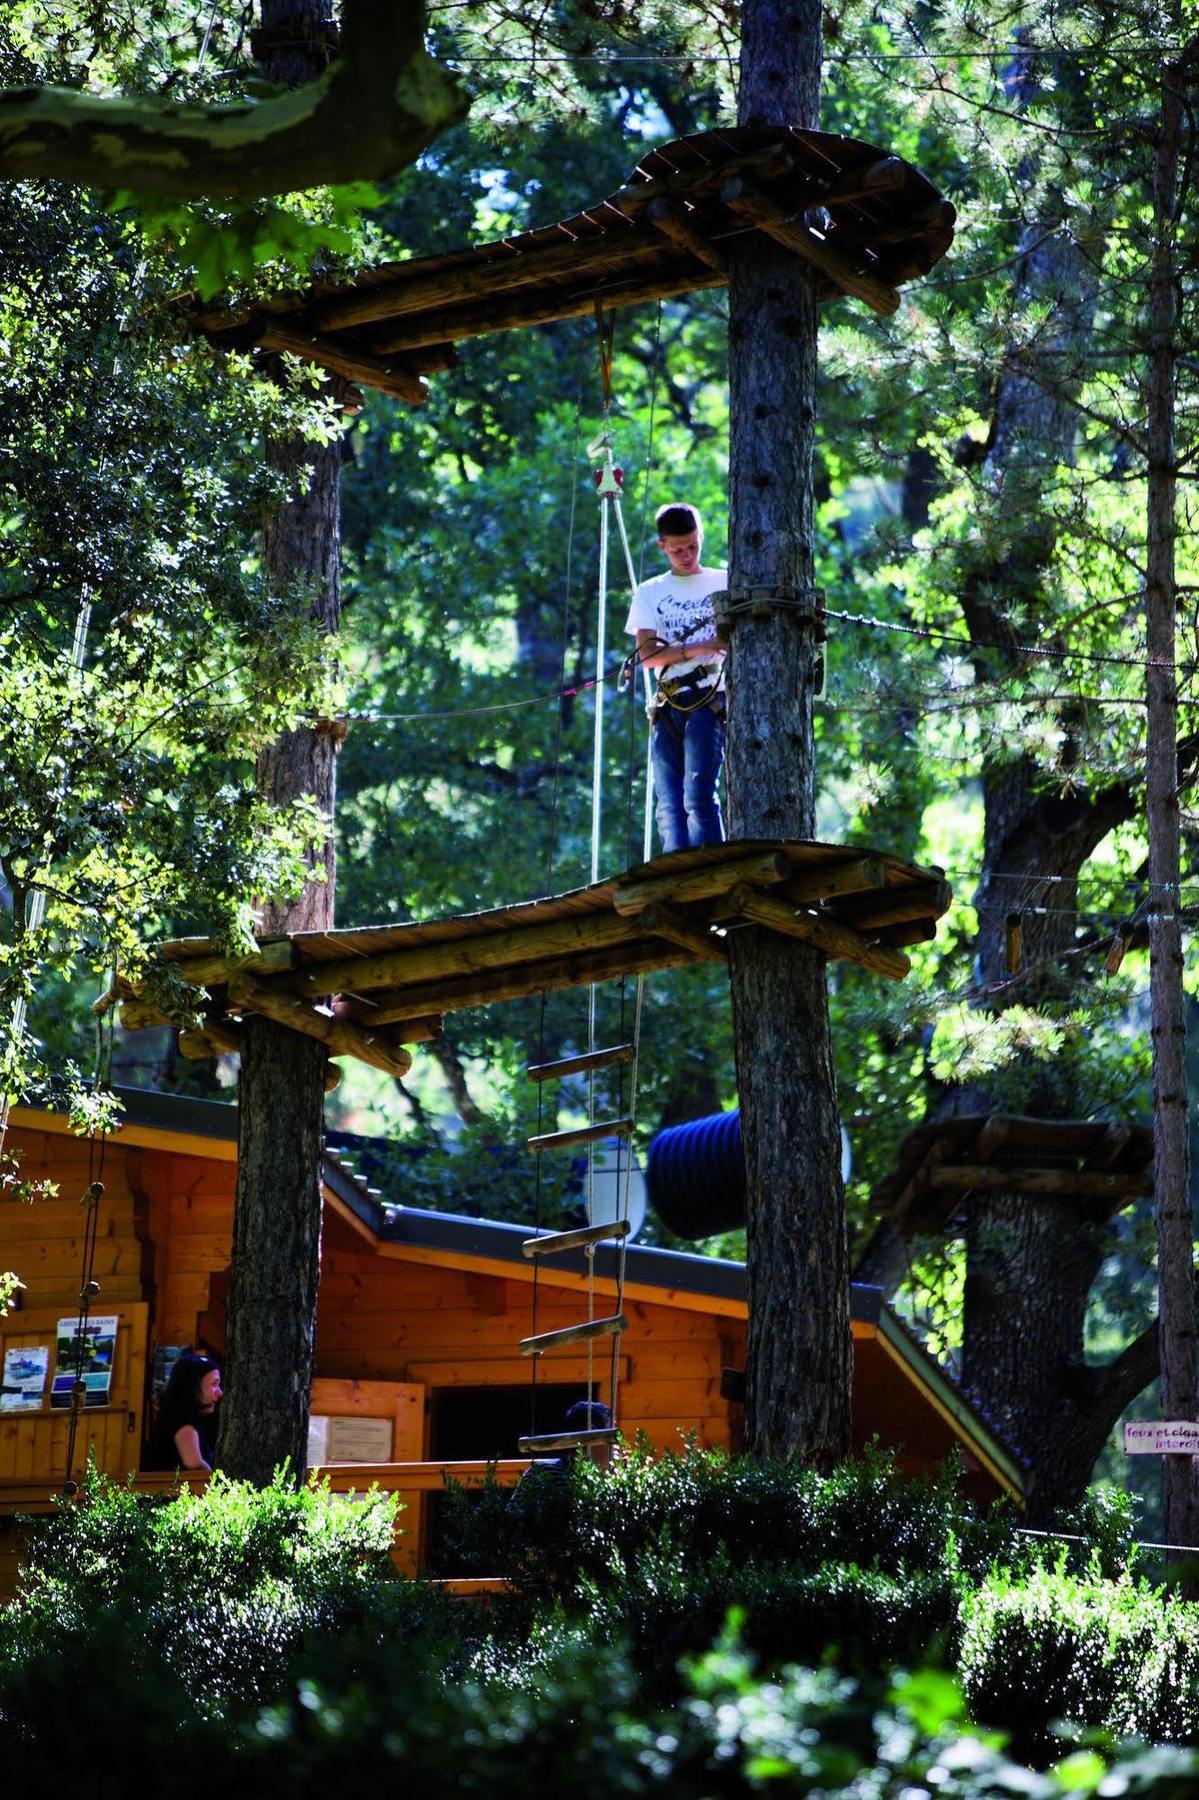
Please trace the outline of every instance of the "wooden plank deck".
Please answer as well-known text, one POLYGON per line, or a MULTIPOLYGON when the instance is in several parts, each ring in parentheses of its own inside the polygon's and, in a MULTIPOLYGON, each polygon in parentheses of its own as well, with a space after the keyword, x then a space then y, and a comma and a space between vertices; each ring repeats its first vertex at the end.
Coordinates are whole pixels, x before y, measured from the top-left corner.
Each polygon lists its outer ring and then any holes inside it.
POLYGON ((1153 1193, 1153 1138, 1149 1127, 1096 1121, 1059 1121, 1000 1114, 955 1117, 921 1126, 903 1141, 896 1170, 872 1190, 872 1205, 907 1234, 945 1230, 957 1216, 970 1191, 1003 1191, 1085 1198, 1103 1215, 1153 1193))
MULTIPOLYGON (((778 930, 812 943, 832 959, 849 959, 899 980, 910 966, 899 945, 932 937, 951 896, 941 873, 882 853, 814 842, 754 840, 675 852, 588 887, 473 914, 264 939, 256 956, 234 963, 224 960, 219 942, 210 938, 177 939, 160 945, 157 954, 203 994, 185 1032, 184 1054, 212 1054, 248 1012, 264 1012, 325 1041, 331 1055, 351 1054, 380 1066, 409 1056, 403 1044, 426 1039, 445 1013, 552 990, 723 958, 727 932, 752 926, 778 930)), ((121 1023, 130 1029, 171 1022, 133 985, 122 981, 111 998, 121 1001, 121 1023)))
POLYGON ((726 284, 726 240, 757 230, 779 241, 815 268, 821 300, 854 294, 879 312, 893 311, 901 284, 926 273, 947 251, 953 239, 954 209, 916 169, 876 145, 827 133, 764 127, 725 129, 683 138, 646 154, 623 189, 564 221, 474 247, 370 268, 343 283, 321 282, 244 307, 197 307, 193 324, 219 346, 263 354, 285 352, 414 405, 422 403, 428 373, 454 366, 456 343, 498 331, 525 327, 726 284))

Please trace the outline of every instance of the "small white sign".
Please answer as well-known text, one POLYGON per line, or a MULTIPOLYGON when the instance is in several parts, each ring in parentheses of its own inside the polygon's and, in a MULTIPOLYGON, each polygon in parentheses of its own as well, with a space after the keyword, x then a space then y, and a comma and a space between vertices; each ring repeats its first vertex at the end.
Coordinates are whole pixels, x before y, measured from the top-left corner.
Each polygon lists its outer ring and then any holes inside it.
POLYGON ((1191 1421, 1168 1422, 1152 1421, 1146 1422, 1126 1423, 1124 1427, 1124 1451, 1126 1455, 1199 1455, 1199 1423, 1191 1421))

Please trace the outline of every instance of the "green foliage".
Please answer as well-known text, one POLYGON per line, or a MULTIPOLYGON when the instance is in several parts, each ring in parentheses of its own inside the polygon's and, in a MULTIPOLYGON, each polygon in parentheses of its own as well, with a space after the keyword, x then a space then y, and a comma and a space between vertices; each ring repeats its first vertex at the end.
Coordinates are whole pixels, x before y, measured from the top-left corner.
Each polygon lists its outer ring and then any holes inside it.
POLYGON ((359 1505, 310 1486, 297 1492, 282 1476, 263 1491, 215 1475, 204 1491, 155 1502, 91 1473, 83 1500, 34 1527, 21 1596, 8 1610, 8 1628, 0 1654, 0 1704, 10 1717, 20 1712, 17 1696, 36 1686, 50 1663, 61 1659, 64 1633, 86 1661, 119 1640, 131 1667, 143 1675, 158 1667, 189 1696, 198 1712, 214 1712, 233 1697, 248 1701, 272 1691, 280 1669, 314 1632, 351 1628, 378 1596, 378 1575, 387 1570, 396 1512, 395 1499, 377 1493, 359 1505))
MULTIPOLYGON (((673 1680, 646 1683, 646 1645, 627 1651, 603 1592, 569 1618, 555 1602, 533 1614, 446 1604, 421 1583, 395 1582, 385 1561, 394 1508, 381 1498, 360 1507, 282 1482, 261 1493, 216 1478, 204 1494, 153 1504, 102 1480, 38 1533, 22 1596, 0 1612, 0 1734, 13 1790, 38 1794, 78 1779, 103 1800, 128 1792, 150 1769, 163 1800, 284 1783, 293 1791, 372 1796, 389 1775, 414 1792, 511 1800, 543 1787, 597 1800, 614 1793, 696 1800, 740 1800, 770 1792, 831 1800, 910 1800, 931 1790, 952 1800, 1059 1800, 1135 1792, 1151 1800, 1184 1800, 1199 1774, 1195 1752, 1092 1733, 1080 1747, 1045 1736, 1040 1770, 1016 1760, 1001 1735, 974 1727, 953 1677, 932 1667, 890 1676, 877 1664, 879 1618, 914 1618, 933 1578, 906 1582, 833 1563, 783 1594, 767 1592, 764 1565, 749 1562, 745 1602, 707 1620, 717 1578, 702 1564, 691 1568, 693 1646, 680 1640, 672 1609, 685 1591, 676 1567, 666 1573, 656 1666, 673 1680), (821 1658, 858 1609, 862 1672, 801 1666, 798 1655, 821 1658), (773 1612, 776 1639, 763 1660, 753 1654, 752 1613, 773 1612), (799 1604, 789 1648, 784 1614, 788 1600, 799 1604), (826 1592, 823 1642, 820 1633, 820 1583, 826 1592)), ((1084 1652, 1075 1673, 1104 1676, 1104 1631, 1125 1655, 1141 1651, 1154 1671, 1170 1641, 1179 1676, 1191 1651, 1194 1608, 1157 1603, 1147 1589, 1034 1561, 1019 1582, 982 1584, 979 1606, 1025 1592, 1028 1610, 1049 1622, 1058 1603, 1084 1652)), ((929 1506, 928 1492, 911 1507, 877 1464, 866 1476, 829 1481, 828 1512, 845 1529, 857 1507, 860 1551, 893 1560, 929 1506), (883 1502, 883 1529, 874 1538, 868 1507, 883 1502)), ((596 1472, 554 1487, 576 1506, 594 1504, 596 1472)), ((642 1573, 647 1599, 663 1563, 651 1546, 642 1573)), ((1151 1730, 1162 1724, 1143 1695, 1134 1723, 1151 1730)))
POLYGON ((380 202, 379 190, 367 182, 358 182, 285 197, 281 202, 258 201, 218 211, 208 205, 119 191, 108 202, 113 212, 128 213, 146 240, 168 252, 182 277, 205 302, 224 291, 245 301, 307 278, 318 271, 325 280, 371 261, 373 239, 362 213, 380 202))
POLYGON ((973 1711, 989 1723, 1009 1732, 1028 1754, 1044 1753, 1049 1740, 1048 1722, 1063 1719, 1125 1737, 1193 1743, 1199 1740, 1199 1608, 1128 1575, 1116 1581, 1101 1580, 1097 1566, 1081 1574, 1069 1572, 1061 1561, 1024 1569, 1018 1577, 1000 1568, 963 1598, 959 1669, 973 1711))

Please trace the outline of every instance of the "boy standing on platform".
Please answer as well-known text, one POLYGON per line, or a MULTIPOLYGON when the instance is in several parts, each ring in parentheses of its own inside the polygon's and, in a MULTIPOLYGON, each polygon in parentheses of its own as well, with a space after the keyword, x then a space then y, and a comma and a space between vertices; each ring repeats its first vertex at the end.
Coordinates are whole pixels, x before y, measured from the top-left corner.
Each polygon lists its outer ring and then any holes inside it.
POLYGON ((636 662, 658 672, 658 686, 650 706, 652 766, 658 827, 664 852, 724 841, 716 788, 725 750, 725 650, 716 637, 711 595, 727 585, 726 571, 702 566, 703 527, 698 510, 689 504, 670 504, 655 515, 659 546, 671 567, 668 573, 638 584, 625 627, 636 636, 636 662))

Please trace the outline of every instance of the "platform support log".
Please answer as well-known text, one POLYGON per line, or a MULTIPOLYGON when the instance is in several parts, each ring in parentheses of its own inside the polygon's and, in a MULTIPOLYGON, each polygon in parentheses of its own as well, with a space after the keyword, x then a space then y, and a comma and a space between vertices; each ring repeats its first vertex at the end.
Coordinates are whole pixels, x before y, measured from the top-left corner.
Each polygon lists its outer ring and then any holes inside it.
MULTIPOLYGON (((747 1179, 747 1278, 749 1309, 746 1411, 747 1449, 827 1467, 848 1452, 851 1430, 849 1281, 824 960, 817 948, 760 927, 729 933, 736 1059, 747 1179)), ((730 584, 798 596, 814 586, 812 470, 817 328, 816 269, 790 249, 754 233, 730 239, 730 584)), ((734 840, 815 837, 812 713, 818 651, 812 607, 782 604, 762 618, 740 614, 730 632, 729 823, 734 840)), ((738 124, 817 126, 820 94, 821 14, 819 0, 744 0, 738 124)))

